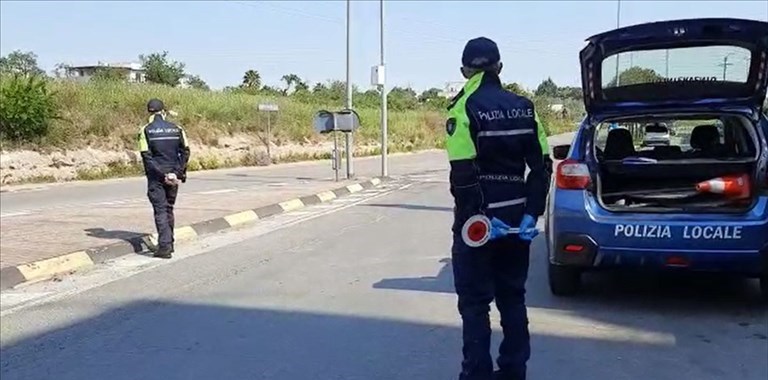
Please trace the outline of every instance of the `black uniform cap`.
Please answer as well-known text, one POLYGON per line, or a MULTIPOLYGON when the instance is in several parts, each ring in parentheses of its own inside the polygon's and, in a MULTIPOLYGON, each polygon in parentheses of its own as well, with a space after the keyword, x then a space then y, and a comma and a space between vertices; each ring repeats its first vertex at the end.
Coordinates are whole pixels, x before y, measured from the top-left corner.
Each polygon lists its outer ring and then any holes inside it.
POLYGON ((464 67, 475 69, 485 69, 499 62, 500 60, 500 53, 497 44, 493 41, 485 37, 480 37, 468 41, 463 51, 462 58, 462 63, 464 67))
POLYGON ((164 105, 162 101, 158 99, 152 99, 148 101, 147 105, 147 109, 149 113, 153 113, 163 111, 164 109, 164 105))

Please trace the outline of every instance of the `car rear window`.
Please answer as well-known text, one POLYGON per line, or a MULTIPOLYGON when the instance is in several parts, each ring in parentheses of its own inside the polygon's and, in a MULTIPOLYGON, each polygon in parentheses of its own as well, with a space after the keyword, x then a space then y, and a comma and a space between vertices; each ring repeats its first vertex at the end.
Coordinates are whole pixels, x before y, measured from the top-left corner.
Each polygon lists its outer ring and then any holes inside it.
POLYGON ((607 57, 602 61, 602 85, 603 89, 661 82, 729 82, 743 84, 748 80, 751 57, 751 52, 747 49, 735 46, 704 46, 696 47, 630 51, 607 57))
POLYGON ((645 132, 648 133, 666 133, 669 131, 667 127, 659 125, 651 125, 645 127, 645 132))
POLYGON ((744 121, 737 117, 727 116, 707 118, 708 117, 683 117, 676 119, 663 121, 642 119, 616 123, 605 123, 598 125, 595 135, 595 146, 599 157, 611 160, 638 157, 660 160, 679 160, 705 158, 710 159, 738 159, 754 157, 756 153, 756 145, 749 131, 753 126, 745 126, 744 121))

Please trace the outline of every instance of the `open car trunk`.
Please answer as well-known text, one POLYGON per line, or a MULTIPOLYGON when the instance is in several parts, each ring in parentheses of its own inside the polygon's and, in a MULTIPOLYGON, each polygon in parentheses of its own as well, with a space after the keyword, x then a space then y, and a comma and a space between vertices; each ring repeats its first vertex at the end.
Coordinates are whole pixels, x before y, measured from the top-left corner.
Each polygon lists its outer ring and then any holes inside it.
POLYGON ((756 161, 748 162, 691 162, 681 161, 665 164, 629 164, 621 162, 601 162, 597 185, 598 196, 603 206, 610 211, 655 212, 685 212, 730 213, 745 212, 751 208, 757 196, 754 186, 754 176, 756 172, 756 161), (747 174, 749 191, 746 197, 737 197, 697 190, 697 184, 717 178, 747 174))
POLYGON ((758 129, 748 118, 735 114, 699 113, 629 117, 617 122, 609 122, 597 126, 594 141, 597 174, 595 180, 597 197, 604 208, 612 211, 655 212, 678 212, 739 213, 751 209, 761 190, 759 170, 763 163, 761 159, 761 137, 758 129), (672 132, 668 145, 644 146, 645 134, 656 125, 663 125, 672 132))

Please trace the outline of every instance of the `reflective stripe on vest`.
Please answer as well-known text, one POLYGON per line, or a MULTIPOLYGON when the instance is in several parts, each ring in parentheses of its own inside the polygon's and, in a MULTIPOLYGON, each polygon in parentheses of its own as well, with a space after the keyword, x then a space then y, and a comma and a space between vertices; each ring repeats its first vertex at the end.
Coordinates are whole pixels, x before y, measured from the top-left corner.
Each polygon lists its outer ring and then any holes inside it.
POLYGON ((533 134, 534 131, 530 129, 516 129, 512 130, 488 131, 482 131, 478 133, 478 137, 490 137, 511 136, 524 135, 529 134, 533 134))
POLYGON ((488 209, 495 209, 507 207, 511 206, 524 204, 527 200, 527 199, 528 198, 524 197, 523 198, 519 198, 505 201, 490 203, 487 205, 488 209))

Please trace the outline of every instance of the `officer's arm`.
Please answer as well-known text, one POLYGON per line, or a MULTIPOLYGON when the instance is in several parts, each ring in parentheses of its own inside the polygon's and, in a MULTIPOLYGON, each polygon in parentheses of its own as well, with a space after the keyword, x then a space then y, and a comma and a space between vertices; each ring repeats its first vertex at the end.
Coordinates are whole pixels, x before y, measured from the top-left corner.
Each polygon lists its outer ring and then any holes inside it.
POLYGON ((540 130, 542 127, 535 116, 533 125, 536 133, 524 135, 531 141, 524 145, 526 148, 525 157, 526 163, 530 170, 526 180, 526 194, 527 200, 525 213, 537 217, 541 216, 545 209, 546 198, 548 190, 549 172, 545 163, 544 156, 546 146, 546 138, 540 139, 540 130))
POLYGON ((145 172, 148 175, 153 175, 159 177, 163 177, 165 174, 159 168, 155 162, 150 151, 148 141, 145 130, 146 126, 141 128, 139 132, 137 137, 138 143, 138 149, 141 155, 145 172))
POLYGON ((547 137, 547 131, 545 126, 542 122, 537 113, 534 110, 535 121, 538 126, 538 132, 537 134, 539 143, 541 147, 543 153, 544 163, 546 169, 548 173, 547 177, 549 181, 553 172, 553 162, 550 155, 550 150, 547 137))
POLYGON ((451 167, 450 180, 451 191, 458 205, 470 212, 478 212, 482 211, 484 201, 479 182, 477 168, 475 161, 477 152, 473 137, 476 127, 471 120, 472 116, 468 111, 465 102, 460 102, 450 109, 449 117, 446 123, 447 140, 446 145, 451 167))
POLYGON ((181 127, 179 127, 181 135, 180 142, 179 152, 181 164, 181 173, 179 173, 182 177, 186 176, 187 167, 190 157, 190 150, 189 141, 186 134, 185 130, 181 127))

